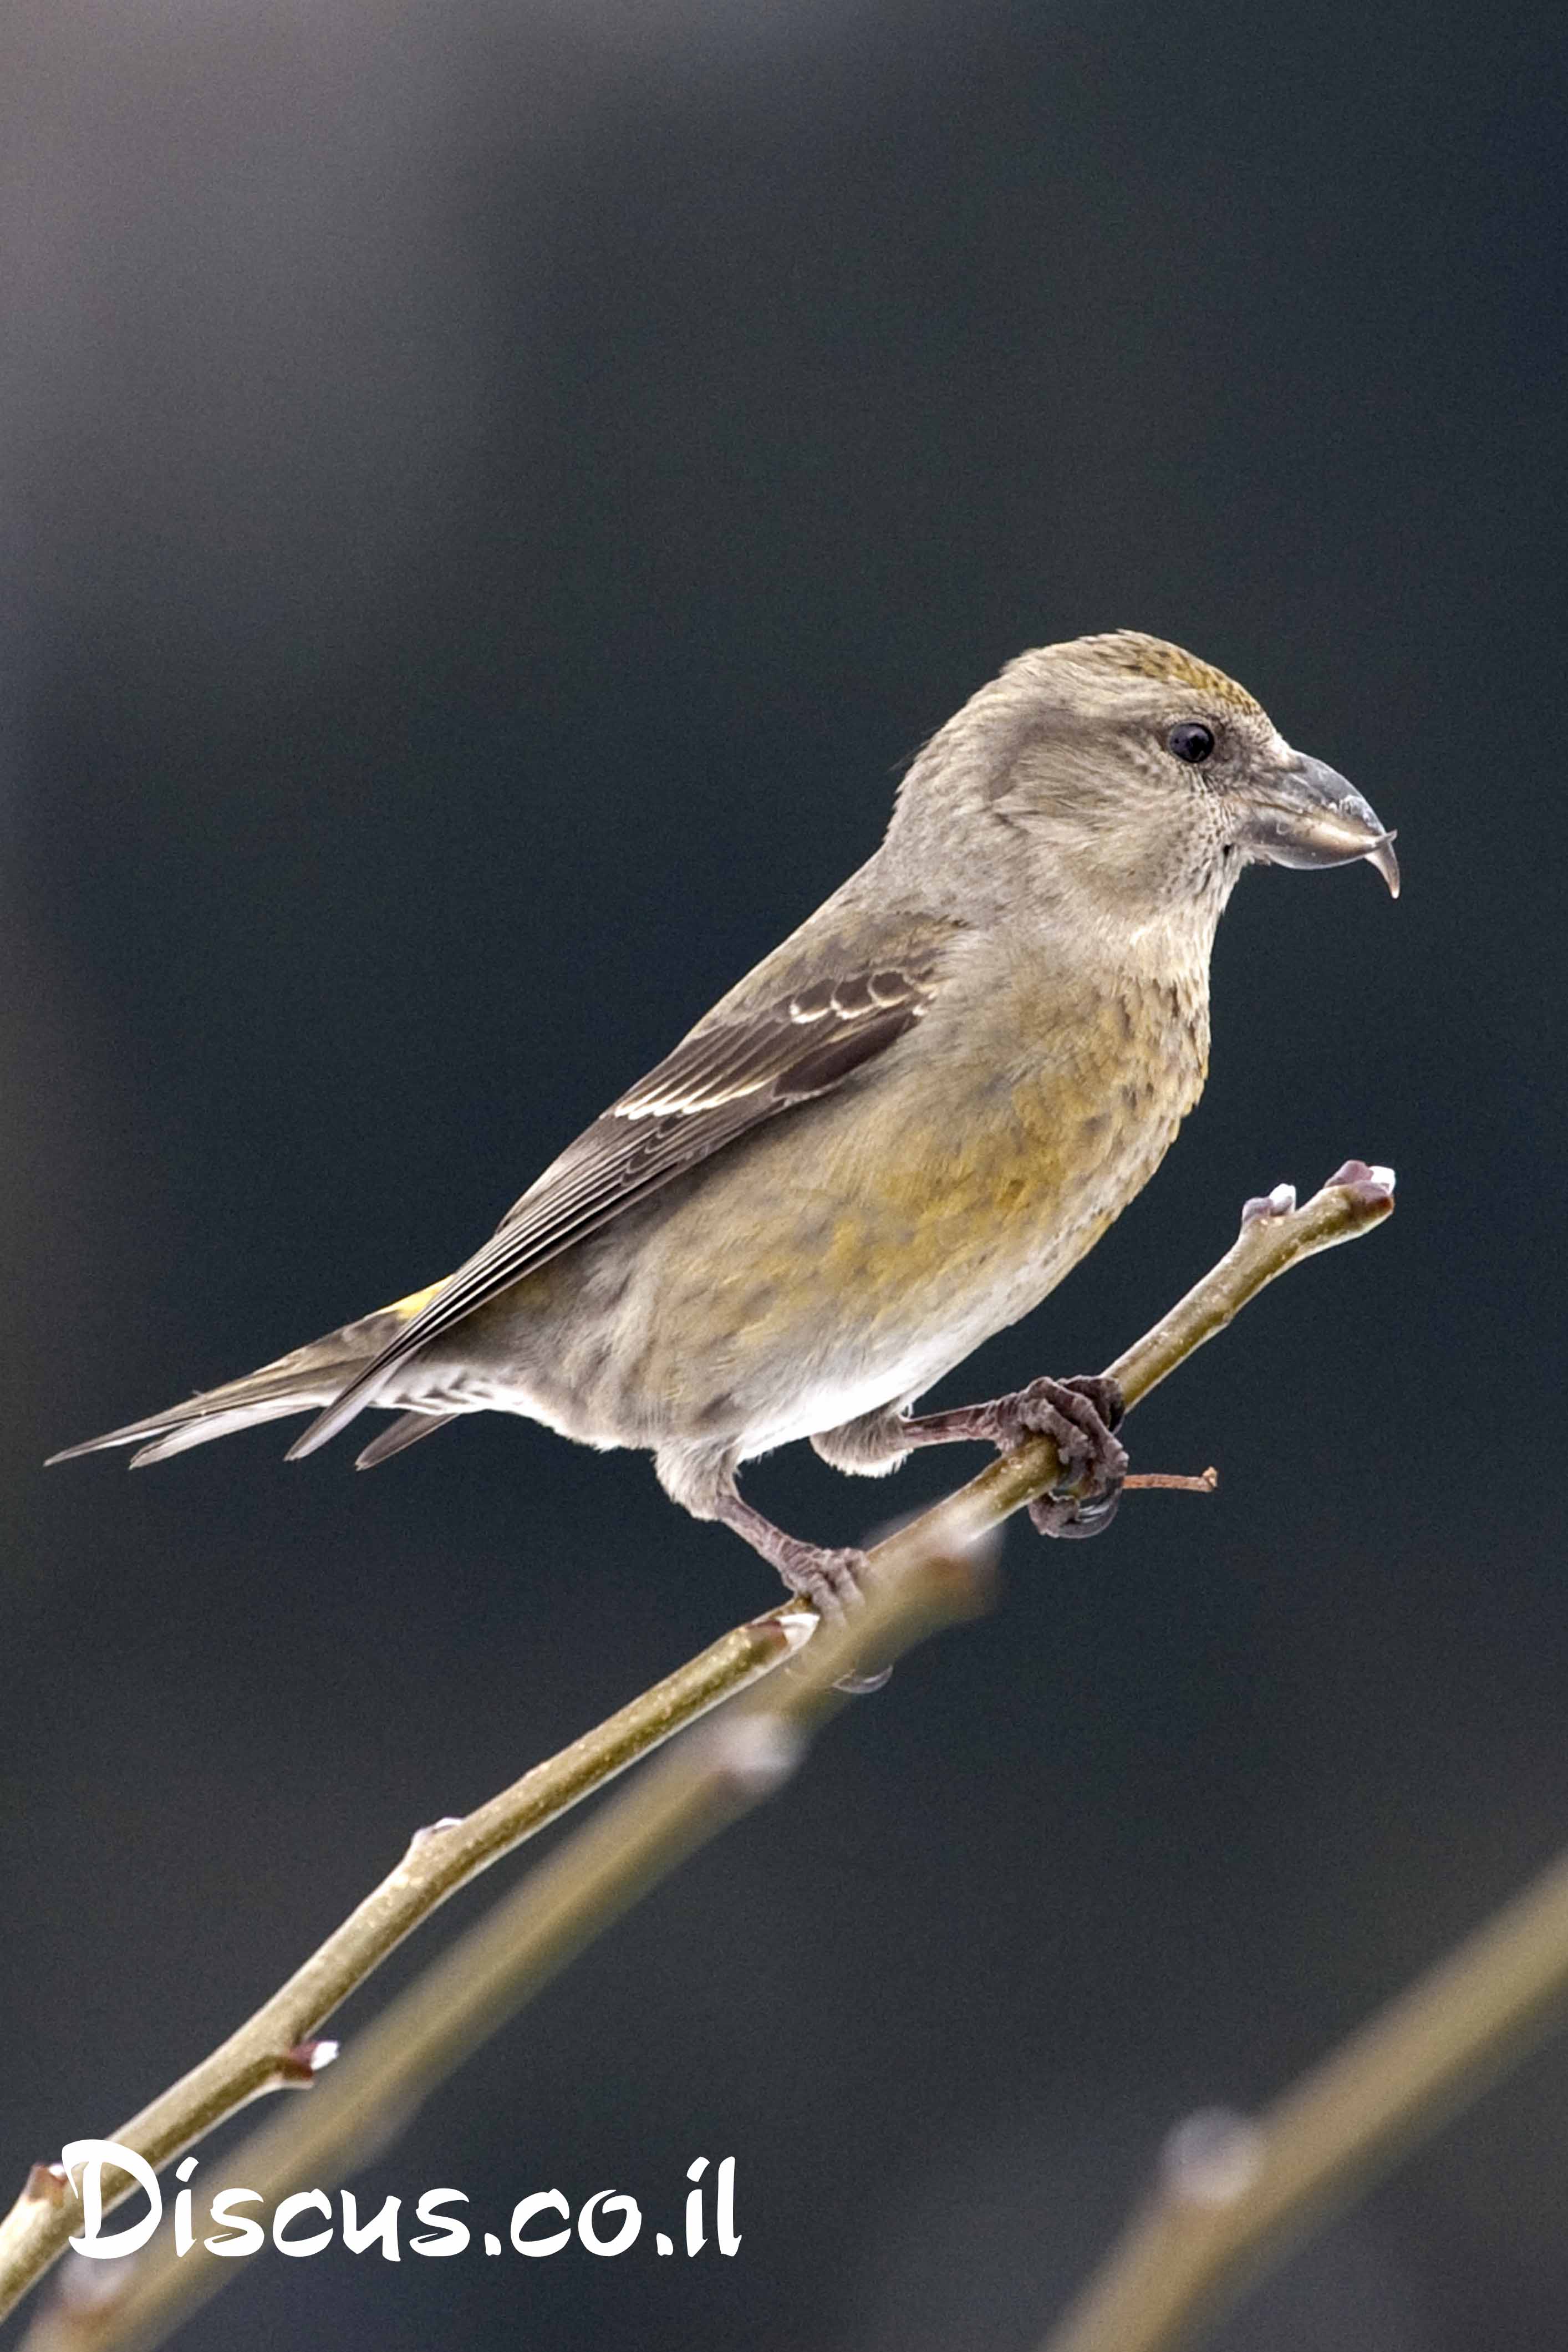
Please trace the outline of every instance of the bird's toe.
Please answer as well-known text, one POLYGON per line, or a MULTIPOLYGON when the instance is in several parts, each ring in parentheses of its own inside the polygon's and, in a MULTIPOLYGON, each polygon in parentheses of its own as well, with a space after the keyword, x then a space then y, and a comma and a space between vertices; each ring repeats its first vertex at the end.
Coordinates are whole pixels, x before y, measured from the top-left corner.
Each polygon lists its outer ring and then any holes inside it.
POLYGON ((1031 1520, 1043 1535, 1079 1540, 1102 1532, 1114 1517, 1129 1463, 1128 1452, 1113 1433, 1126 1408, 1118 1383, 1107 1376, 1079 1376, 1068 1381, 1038 1378, 1007 1402, 1015 1444, 1034 1434, 1051 1438, 1063 1465, 1052 1490, 1029 1506, 1031 1520))
MULTIPOLYGON (((780 1561, 781 1572, 791 1590, 811 1602, 826 1625, 841 1625, 854 1608, 863 1601, 867 1553, 855 1548, 824 1548, 797 1543, 787 1561, 780 1561)), ((837 1688, 861 1696, 881 1688, 889 1679, 892 1669, 889 1666, 853 1672, 838 1679, 837 1688)))

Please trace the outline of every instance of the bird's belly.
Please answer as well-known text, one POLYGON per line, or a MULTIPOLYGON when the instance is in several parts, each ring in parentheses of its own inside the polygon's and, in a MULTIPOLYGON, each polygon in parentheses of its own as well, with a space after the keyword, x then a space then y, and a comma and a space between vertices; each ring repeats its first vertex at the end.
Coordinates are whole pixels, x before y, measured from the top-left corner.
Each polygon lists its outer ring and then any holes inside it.
POLYGON ((1140 1188, 1171 1139, 1145 1150, 1067 1188, 1050 1182, 963 1187, 937 1193, 897 1243, 889 1240, 886 1218, 845 1212, 837 1222, 819 1313, 759 1318, 759 1362, 791 1335, 817 1333, 817 1341, 790 1351, 808 1374, 790 1393, 757 1399, 751 1442, 757 1451, 837 1426, 880 1407, 916 1399, 991 1336, 1033 1310, 1083 1256, 1140 1188))

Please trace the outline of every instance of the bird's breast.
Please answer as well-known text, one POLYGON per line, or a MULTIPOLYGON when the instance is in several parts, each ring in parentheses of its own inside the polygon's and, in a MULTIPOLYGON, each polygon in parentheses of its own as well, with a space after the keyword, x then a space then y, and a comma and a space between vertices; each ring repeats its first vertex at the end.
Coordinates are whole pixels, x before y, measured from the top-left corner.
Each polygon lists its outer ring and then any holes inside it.
POLYGON ((957 1286, 966 1275, 1018 1290, 1029 1305, 1065 1275, 1147 1181, 1201 1090, 1207 1060, 1206 994, 1175 979, 1081 986, 1063 1004, 1060 984, 1016 991, 1009 1041, 1002 1054, 966 1052, 962 1035, 945 1042, 942 1083, 889 1101, 882 1150, 866 1171, 864 1198, 846 1201, 836 1245, 847 1257, 876 1257, 878 1234, 889 1236, 887 1279, 895 1279, 894 1256, 957 1286))

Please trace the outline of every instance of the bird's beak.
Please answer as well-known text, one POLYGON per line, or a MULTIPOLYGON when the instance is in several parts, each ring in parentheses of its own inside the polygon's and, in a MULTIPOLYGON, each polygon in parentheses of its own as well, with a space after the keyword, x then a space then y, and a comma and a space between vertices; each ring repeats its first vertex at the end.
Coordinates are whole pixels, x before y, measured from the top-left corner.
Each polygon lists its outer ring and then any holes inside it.
POLYGON ((1292 867, 1327 867, 1364 858, 1375 867, 1394 898, 1399 895, 1400 875, 1393 845, 1394 835, 1385 828, 1371 806, 1343 777, 1321 761, 1296 753, 1289 766, 1276 772, 1251 797, 1244 831, 1245 843, 1254 857, 1292 867))

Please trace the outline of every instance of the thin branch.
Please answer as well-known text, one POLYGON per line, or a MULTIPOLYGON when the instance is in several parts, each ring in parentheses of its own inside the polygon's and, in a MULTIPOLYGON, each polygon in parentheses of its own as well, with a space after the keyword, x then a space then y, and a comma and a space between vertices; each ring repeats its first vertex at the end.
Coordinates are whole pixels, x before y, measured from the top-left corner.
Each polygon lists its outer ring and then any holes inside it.
MULTIPOLYGON (((384 2144, 389 2116, 398 2121, 605 1928, 700 1846, 784 1784, 799 1764, 813 1732, 849 1700, 839 1684, 871 1661, 891 1660, 935 1628, 975 1612, 984 1602, 994 1541, 979 1540, 965 1558, 937 1554, 911 1527, 879 1549, 878 1580, 848 1623, 825 1629, 795 1667, 662 1759, 534 1870, 369 2026, 309 2102, 292 2103, 229 2158, 234 2181, 258 2192, 265 2213, 295 2187, 338 2181, 384 2144)), ((181 2257, 169 2232, 160 2232, 143 2254, 76 2307, 68 2297, 40 2314, 26 2342, 32 2352, 144 2352, 233 2277, 234 2266, 197 2244, 181 2257)))
MULTIPOLYGON (((468 1817, 417 1832, 401 1863, 277 1993, 208 2058, 112 2135, 161 2170, 224 2118, 264 2091, 310 2081, 312 2042, 321 2023, 422 1919, 484 1868, 719 1703, 760 1680, 810 1641, 817 1623, 808 1605, 793 1599, 736 1630, 468 1817)), ((1238 1238, 1223 1258, 1166 1317, 1110 1367, 1131 1407, 1225 1326, 1265 1285, 1304 1257, 1369 1231, 1393 1209, 1392 1177, 1351 1161, 1300 1210, 1288 1186, 1247 1204, 1238 1238)), ((1005 1517, 1047 1489, 1062 1466, 1049 1440, 1042 1437, 997 1461, 873 1552, 874 1597, 915 1559, 964 1559, 1005 1517)), ((21 2198, 0 2225, 0 2316, 63 2252, 79 2212, 56 2167, 35 2167, 21 2198)), ((574 1870, 575 1841, 511 1897, 549 1928, 558 1874, 574 1870)), ((679 1831, 666 1848, 671 1862, 689 1848, 696 1822, 733 1816, 687 1791, 679 1831)), ((808 1690, 841 1673, 838 1633, 814 1643, 796 1676, 809 1670, 808 1690)), ((590 1926, 575 1921, 556 1966, 649 1882, 636 1875, 590 1926)), ((619 1806, 588 1833, 596 1863, 618 1886, 607 1837, 627 1834, 619 1806)), ((844 1638, 854 1656, 878 1656, 879 1607, 868 1606, 844 1638)), ((626 1803, 658 1807, 650 1790, 686 1788, 679 1758, 658 1782, 644 1781, 626 1803)), ((313 2093, 311 2114, 334 2112, 351 2071, 345 2063, 329 2089, 313 2093)), ((132 2190, 125 2177, 107 2172, 102 2186, 105 2210, 132 2190)), ((361 2040, 353 2063, 401 2011, 401 2004, 361 2040)))
POLYGON ((1314 2226, 1363 2193, 1411 2147, 1516 2065, 1558 2022, 1568 1996, 1568 1855, 1565 1852, 1523 1892, 1299 2082, 1257 2121, 1217 2114, 1195 2116, 1171 2136, 1154 2193, 1045 2347, 1043 2352, 1174 2352, 1314 2226))
POLYGON ((1219 1483, 1217 1469, 1212 1465, 1200 1474, 1142 1473, 1130 1474, 1123 1481, 1124 1488, 1142 1490, 1163 1490, 1205 1494, 1216 1492, 1219 1483))

